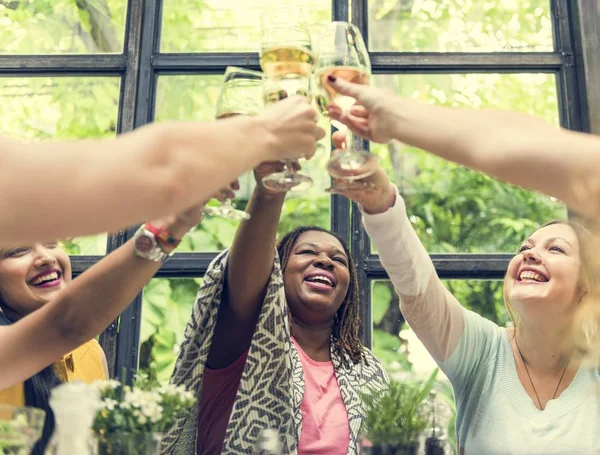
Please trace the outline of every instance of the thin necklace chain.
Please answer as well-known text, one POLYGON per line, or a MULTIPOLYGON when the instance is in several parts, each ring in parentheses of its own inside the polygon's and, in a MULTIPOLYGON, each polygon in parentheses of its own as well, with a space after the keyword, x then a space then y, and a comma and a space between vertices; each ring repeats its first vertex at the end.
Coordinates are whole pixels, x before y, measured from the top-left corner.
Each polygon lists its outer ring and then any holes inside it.
MULTIPOLYGON (((544 410, 545 408, 542 404, 534 384, 532 379, 526 362, 524 359, 517 341, 516 334, 515 335, 515 344, 519 353, 521 359, 534 392, 541 410, 544 410)), ((552 399, 555 399, 561 383, 563 379, 571 360, 571 355, 569 358, 564 368, 552 397, 552 399)))

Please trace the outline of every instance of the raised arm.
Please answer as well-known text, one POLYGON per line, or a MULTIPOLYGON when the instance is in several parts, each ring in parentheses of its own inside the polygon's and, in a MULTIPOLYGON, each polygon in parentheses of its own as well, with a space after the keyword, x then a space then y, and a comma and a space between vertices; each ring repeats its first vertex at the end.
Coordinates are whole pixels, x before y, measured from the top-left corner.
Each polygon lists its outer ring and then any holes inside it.
MULTIPOLYGON (((131 240, 93 266, 76 279, 60 293, 58 297, 31 314, 11 325, 0 327, 0 390, 27 378, 83 343, 96 336, 118 316, 142 289, 159 268, 161 264, 136 256, 131 240)), ((202 205, 197 205, 175 217, 166 218, 152 222, 155 227, 165 226, 175 237, 180 238, 200 220, 202 205)))
MULTIPOLYGON (((371 183, 375 187, 369 191, 358 190, 345 192, 344 195, 360 204, 365 229, 376 246, 382 263, 399 296, 403 316, 421 340, 435 360, 441 362, 447 360, 454 351, 464 330, 464 310, 455 298, 444 286, 437 275, 430 257, 421 243, 406 214, 406 208, 403 200, 383 169, 380 165, 376 172, 363 180, 371 183)), ((335 133, 333 137, 335 145, 340 149, 343 141, 343 134, 335 133)))
POLYGON ((598 217, 600 213, 600 137, 557 128, 538 119, 524 114, 498 111, 476 111, 440 107, 399 98, 390 91, 352 84, 339 80, 330 82, 336 89, 355 97, 361 105, 353 107, 353 115, 343 116, 338 107, 334 106, 329 110, 333 118, 344 121, 358 134, 378 142, 386 142, 393 139, 418 147, 441 157, 471 168, 479 170, 511 183, 539 191, 562 200, 575 210, 588 217, 598 217))
POLYGON ((268 162, 261 165, 255 170, 257 184, 246 209, 252 218, 241 223, 234 238, 228 258, 226 282, 226 296, 222 301, 209 356, 207 362, 211 368, 223 368, 234 362, 250 346, 251 340, 262 305, 273 266, 275 255, 276 234, 280 216, 286 193, 271 193, 260 184, 261 177, 280 170, 283 166, 279 163, 268 162))
POLYGON ((240 117, 208 123, 193 123, 175 122, 151 125, 110 140, 87 140, 67 142, 24 143, 0 138, 0 245, 19 244, 113 230, 182 210, 201 200, 206 200, 210 195, 262 161, 315 153, 315 141, 325 133, 308 117, 299 115, 311 109, 305 97, 293 97, 270 107, 261 115, 254 117, 240 117))

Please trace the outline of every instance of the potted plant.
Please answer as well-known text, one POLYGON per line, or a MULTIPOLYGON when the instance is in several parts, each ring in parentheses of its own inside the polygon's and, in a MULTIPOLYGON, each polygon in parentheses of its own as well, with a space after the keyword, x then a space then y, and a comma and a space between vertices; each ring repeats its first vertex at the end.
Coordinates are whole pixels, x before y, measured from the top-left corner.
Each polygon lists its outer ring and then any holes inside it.
POLYGON ((373 446, 366 448, 365 452, 372 455, 416 455, 420 436, 423 431, 427 428, 429 421, 427 414, 423 408, 423 404, 434 384, 438 370, 436 369, 425 383, 410 381, 391 381, 388 388, 382 391, 362 394, 366 415, 363 431, 366 440, 373 446))
POLYGON ((126 455, 134 453, 141 455, 154 455, 158 453, 162 435, 172 424, 174 419, 179 413, 192 407, 196 401, 193 394, 182 387, 176 387, 172 385, 160 385, 147 379, 144 375, 137 379, 133 387, 124 386, 117 380, 100 381, 96 383, 101 395, 103 406, 96 416, 93 429, 98 440, 99 455, 126 455))

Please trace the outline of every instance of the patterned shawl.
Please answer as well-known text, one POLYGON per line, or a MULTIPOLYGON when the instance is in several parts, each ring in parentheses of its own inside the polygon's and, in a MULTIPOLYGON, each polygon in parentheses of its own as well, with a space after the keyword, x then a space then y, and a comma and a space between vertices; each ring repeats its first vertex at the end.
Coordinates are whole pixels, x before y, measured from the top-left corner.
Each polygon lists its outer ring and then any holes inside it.
MULTIPOLYGON (((253 337, 228 425, 222 453, 231 454, 250 454, 262 429, 273 428, 278 430, 283 444, 283 454, 296 454, 302 423, 301 403, 305 387, 302 367, 298 353, 292 342, 288 318, 288 311, 279 259, 276 258, 265 298, 253 337)), ((196 391, 200 401, 203 373, 217 319, 227 260, 227 252, 223 252, 211 264, 198 293, 192 315, 187 326, 171 382, 196 391)), ((366 349, 365 354, 367 361, 354 365, 348 357, 345 365, 337 352, 332 349, 331 357, 343 400, 347 409, 350 429, 350 441, 347 455, 359 455, 359 434, 364 414, 360 392, 368 392, 386 387, 388 379, 379 361, 366 349)), ((161 453, 189 455, 196 452, 196 439, 198 407, 194 406, 192 410, 178 417, 163 439, 161 453)))

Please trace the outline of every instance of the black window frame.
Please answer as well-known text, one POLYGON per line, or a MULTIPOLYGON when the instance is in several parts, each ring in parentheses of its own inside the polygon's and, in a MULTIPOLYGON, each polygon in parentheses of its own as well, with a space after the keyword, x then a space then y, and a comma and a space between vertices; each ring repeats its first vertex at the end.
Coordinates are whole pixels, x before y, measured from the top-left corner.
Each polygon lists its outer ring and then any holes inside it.
MULTIPOLYGON (((554 50, 550 52, 438 53, 370 52, 373 74, 460 73, 485 72, 493 73, 540 72, 556 74, 560 125, 571 130, 600 134, 600 19, 592 0, 550 0, 554 32, 554 50)), ((232 65, 260 69, 257 53, 160 53, 162 0, 128 0, 123 53, 117 54, 47 55, 0 55, 0 76, 118 76, 121 80, 117 133, 125 133, 153 121, 158 77, 164 75, 199 75, 222 74, 227 66, 232 65)), ((357 206, 334 194, 331 200, 331 228, 350 243, 359 276, 363 326, 362 337, 367 346, 371 346, 372 336, 371 303, 371 281, 388 278, 378 256, 372 253, 357 206)), ((106 354, 111 375, 126 369, 131 372, 137 371, 142 310, 142 293, 99 337, 106 354)), ((502 279, 511 254, 431 254, 438 275, 444 279, 502 279)), ((218 253, 178 253, 157 272, 156 277, 167 278, 199 277, 204 275, 210 262, 218 253)), ((368 43, 368 0, 332 0, 332 20, 351 20, 361 31, 368 43)), ((135 233, 133 228, 108 235, 107 254, 124 244, 135 233)), ((104 256, 72 256, 73 273, 76 277, 104 256)))

